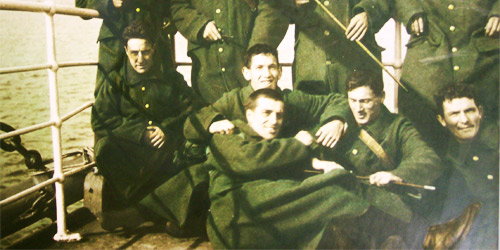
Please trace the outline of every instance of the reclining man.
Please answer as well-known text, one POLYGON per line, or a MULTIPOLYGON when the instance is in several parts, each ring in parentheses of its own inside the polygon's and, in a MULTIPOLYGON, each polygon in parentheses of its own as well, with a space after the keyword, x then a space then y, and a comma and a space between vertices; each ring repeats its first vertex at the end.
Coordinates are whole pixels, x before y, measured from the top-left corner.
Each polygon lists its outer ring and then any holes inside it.
POLYGON ((359 218, 360 225, 353 230, 363 229, 361 237, 354 238, 361 248, 381 248, 384 241, 394 235, 385 244, 402 244, 402 238, 410 249, 421 248, 426 228, 425 221, 417 216, 415 203, 422 203, 421 200, 410 197, 407 193, 417 191, 416 189, 408 190, 391 183, 398 182, 404 182, 425 185, 431 184, 441 174, 440 159, 430 147, 426 144, 408 119, 396 114, 391 114, 383 104, 384 97, 383 84, 376 75, 364 70, 358 70, 350 78, 347 83, 347 96, 352 115, 350 120, 354 119, 346 133, 327 158, 335 161, 360 178, 366 178, 371 185, 363 186, 365 197, 373 206, 367 214, 359 218), (404 232, 409 229, 409 238, 404 232), (359 239, 369 240, 364 242, 359 239))
POLYGON ((233 121, 235 128, 232 135, 215 134, 211 141, 208 162, 211 166, 209 191, 211 203, 207 224, 208 236, 214 248, 246 249, 273 248, 308 249, 319 247, 335 248, 335 246, 319 246, 325 230, 333 220, 356 217, 368 210, 368 204, 358 195, 359 185, 354 176, 335 163, 312 158, 311 153, 315 141, 307 131, 301 131, 291 138, 278 138, 287 112, 283 99, 279 91, 266 88, 257 90, 250 95, 245 106, 245 114, 248 124, 240 120, 233 121), (311 167, 324 170, 325 174, 304 178, 304 170, 311 167))
MULTIPOLYGON (((123 31, 123 38, 126 43, 125 50, 128 60, 119 72, 114 71, 109 74, 107 79, 96 93, 95 103, 92 112, 91 123, 97 139, 95 144, 96 162, 100 171, 110 185, 120 204, 124 207, 139 204, 143 207, 151 207, 152 198, 148 196, 152 190, 183 169, 181 165, 177 162, 180 158, 185 140, 182 134, 183 123, 190 112, 202 106, 201 98, 197 97, 187 85, 180 74, 174 70, 165 74, 160 69, 160 65, 154 59, 156 46, 154 36, 147 23, 133 22, 123 31)), ((133 226, 132 214, 139 214, 133 208, 130 214, 124 213, 123 219, 115 218, 103 223, 103 227, 111 229, 121 226, 133 226)), ((162 199, 169 200, 169 196, 162 199)))
MULTIPOLYGON (((462 249, 498 249, 498 223, 499 171, 498 124, 483 123, 483 109, 479 104, 472 85, 458 84, 453 83, 442 88, 435 99, 439 109, 438 120, 450 133, 451 137, 447 145, 447 151, 444 161, 447 167, 444 177, 442 195, 439 200, 444 201, 441 221, 447 221, 460 215, 465 208, 476 202, 480 202, 480 212, 471 227, 469 233, 462 242, 458 243, 455 247, 462 249)), ((452 236, 461 238, 460 234, 452 236)), ((453 247, 449 245, 445 248, 453 247)))

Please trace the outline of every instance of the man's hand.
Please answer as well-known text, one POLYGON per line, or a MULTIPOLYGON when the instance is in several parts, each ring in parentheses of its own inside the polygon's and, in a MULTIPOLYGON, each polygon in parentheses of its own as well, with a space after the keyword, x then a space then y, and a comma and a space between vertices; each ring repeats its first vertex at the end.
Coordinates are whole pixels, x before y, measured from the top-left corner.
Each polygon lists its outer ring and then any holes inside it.
POLYGON ((295 3, 297 7, 299 7, 306 4, 310 2, 310 0, 295 0, 295 3))
POLYGON ((222 37, 217 28, 214 21, 211 21, 207 23, 203 32, 203 38, 208 41, 216 41, 221 39, 222 37))
POLYGON ((369 176, 370 184, 373 184, 379 186, 383 186, 387 185, 391 182, 397 181, 399 182, 403 181, 400 177, 396 176, 389 172, 381 171, 379 172, 378 172, 369 176))
POLYGON ((123 5, 124 0, 112 0, 113 6, 118 9, 119 7, 120 9, 123 5))
POLYGON ((146 131, 144 135, 144 141, 154 148, 160 149, 163 145, 165 141, 165 136, 163 132, 159 127, 155 126, 148 126, 146 131))
POLYGON ((362 12, 353 17, 350 22, 346 30, 346 34, 347 38, 348 39, 352 41, 358 41, 362 39, 366 33, 368 28, 368 23, 367 16, 366 12, 362 12))
POLYGON ((302 143, 307 146, 310 146, 313 142, 313 138, 311 134, 309 132, 302 130, 303 131, 299 131, 295 136, 295 140, 296 139, 302 143))
MULTIPOLYGON (((315 135, 316 139, 316 142, 326 147, 333 148, 339 140, 342 135, 343 135, 345 130, 344 124, 345 123, 339 120, 334 120, 324 125, 319 129, 315 135)), ((347 123, 346 126, 347 128, 347 123)))
POLYGON ((233 123, 226 119, 224 120, 217 121, 212 123, 209 128, 209 132, 212 134, 225 134, 229 135, 233 133, 235 127, 233 123))
POLYGON ((420 36, 424 31, 424 21, 422 17, 419 17, 415 19, 411 25, 411 29, 413 33, 417 36, 420 36))
POLYGON ((335 169, 344 169, 342 166, 335 162, 331 161, 323 161, 316 158, 313 158, 312 161, 312 166, 314 169, 323 170, 325 174, 335 169))
POLYGON ((486 26, 485 27, 485 35, 488 36, 492 37, 494 35, 499 33, 500 31, 500 17, 495 16, 491 16, 493 17, 490 17, 486 26))

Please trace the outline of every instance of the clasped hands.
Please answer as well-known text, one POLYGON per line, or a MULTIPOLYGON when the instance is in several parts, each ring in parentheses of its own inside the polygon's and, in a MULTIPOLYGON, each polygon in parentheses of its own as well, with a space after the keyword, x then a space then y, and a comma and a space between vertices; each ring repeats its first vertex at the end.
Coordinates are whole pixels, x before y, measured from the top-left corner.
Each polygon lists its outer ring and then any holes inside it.
POLYGON ((148 145, 154 148, 159 149, 164 145, 165 141, 165 135, 164 133, 159 127, 155 126, 148 126, 145 131, 143 137, 143 141, 148 145))

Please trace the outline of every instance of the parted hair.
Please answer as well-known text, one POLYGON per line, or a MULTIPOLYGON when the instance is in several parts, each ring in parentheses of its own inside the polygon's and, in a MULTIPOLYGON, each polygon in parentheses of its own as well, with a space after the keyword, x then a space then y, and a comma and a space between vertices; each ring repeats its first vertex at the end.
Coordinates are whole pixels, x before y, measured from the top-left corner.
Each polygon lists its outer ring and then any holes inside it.
POLYGON ((278 65, 279 67, 279 61, 277 49, 274 48, 269 45, 265 44, 256 44, 254 45, 248 49, 244 57, 244 65, 248 68, 250 68, 251 64, 251 59, 252 61, 253 56, 261 54, 272 54, 276 59, 278 65))
POLYGON ((135 38, 138 38, 147 40, 149 44, 154 44, 155 40, 155 37, 150 27, 152 27, 153 26, 149 23, 144 21, 132 21, 124 30, 122 34, 122 38, 126 46, 128 40, 135 38))
POLYGON ((461 83, 457 83, 451 82, 441 88, 438 92, 434 97, 436 103, 438 114, 444 115, 443 104, 446 100, 450 101, 454 99, 461 98, 468 98, 474 100, 476 107, 480 105, 479 101, 476 97, 474 86, 470 84, 461 83))
POLYGON ((264 89, 259 89, 250 94, 249 98, 248 99, 244 105, 246 111, 247 110, 255 110, 255 109, 257 105, 257 100, 261 98, 268 98, 277 101, 284 102, 283 96, 279 90, 272 89, 268 88, 262 88, 264 89))
POLYGON ((362 69, 354 72, 347 81, 346 86, 347 84, 347 92, 348 92, 357 88, 366 86, 370 88, 376 96, 381 96, 383 92, 384 85, 379 76, 372 72, 368 70, 364 70, 362 69))

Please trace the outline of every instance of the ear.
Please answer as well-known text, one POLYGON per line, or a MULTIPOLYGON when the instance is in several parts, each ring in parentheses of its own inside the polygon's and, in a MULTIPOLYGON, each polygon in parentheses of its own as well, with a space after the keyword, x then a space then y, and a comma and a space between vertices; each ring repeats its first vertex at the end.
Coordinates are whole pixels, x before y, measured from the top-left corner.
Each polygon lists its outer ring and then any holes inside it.
POLYGON ((278 69, 279 71, 279 75, 278 73, 277 79, 280 80, 282 75, 282 67, 280 64, 278 69))
POLYGON ((381 99, 381 103, 383 104, 385 99, 385 91, 382 91, 380 98, 381 99))
POLYGON ((438 122, 444 127, 446 127, 446 123, 443 117, 441 116, 443 115, 438 114, 436 118, 437 118, 438 122))
POLYGON ((245 66, 242 69, 242 73, 244 77, 247 81, 250 81, 251 79, 251 74, 250 69, 245 66))
POLYGON ((483 107, 481 106, 478 107, 479 114, 482 120, 483 114, 483 107))

